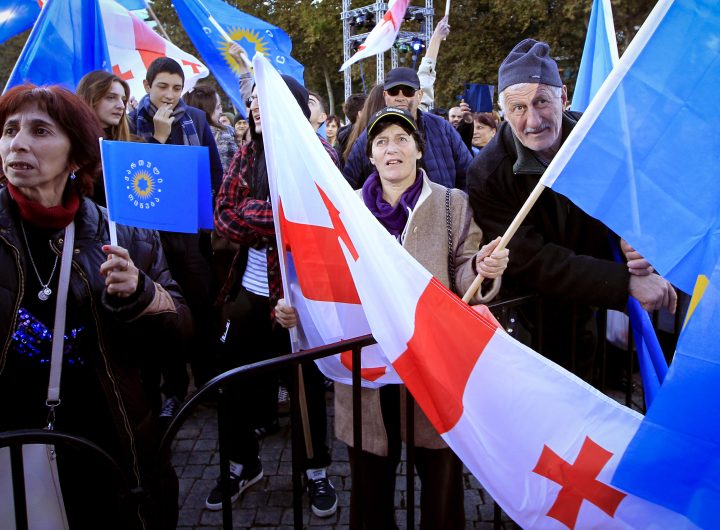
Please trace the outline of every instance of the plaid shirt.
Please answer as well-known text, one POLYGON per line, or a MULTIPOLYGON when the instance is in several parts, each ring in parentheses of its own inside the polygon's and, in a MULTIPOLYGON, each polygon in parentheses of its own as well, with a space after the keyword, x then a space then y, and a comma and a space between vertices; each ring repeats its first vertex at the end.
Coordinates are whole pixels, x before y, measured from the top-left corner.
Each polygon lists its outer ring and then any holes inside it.
MULTIPOLYGON (((274 321, 274 309, 277 302, 283 295, 278 253, 276 243, 272 207, 270 202, 252 197, 249 183, 252 182, 251 173, 254 164, 257 149, 255 143, 251 141, 240 149, 235 155, 226 172, 216 200, 215 227, 219 234, 225 238, 241 245, 234 259, 233 266, 218 299, 218 303, 224 303, 235 285, 242 278, 237 278, 235 265, 241 252, 245 252, 245 247, 267 248, 267 269, 271 317, 274 321)), ((328 154, 340 170, 340 164, 336 151, 327 141, 318 136, 328 154)))

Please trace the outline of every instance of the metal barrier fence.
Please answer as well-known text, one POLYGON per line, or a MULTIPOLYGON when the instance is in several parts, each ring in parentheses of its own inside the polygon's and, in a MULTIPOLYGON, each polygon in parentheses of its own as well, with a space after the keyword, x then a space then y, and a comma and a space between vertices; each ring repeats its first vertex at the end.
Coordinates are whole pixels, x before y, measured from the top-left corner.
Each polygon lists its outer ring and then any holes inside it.
MULTIPOLYGON (((218 439, 220 458, 220 481, 223 493, 222 510, 223 529, 232 529, 232 510, 229 491, 229 465, 227 431, 227 423, 231 413, 225 395, 225 386, 256 374, 285 369, 328 356, 348 351, 352 352, 353 376, 353 418, 354 456, 358 455, 362 448, 362 428, 360 372, 361 348, 376 343, 371 334, 327 346, 281 356, 236 368, 219 375, 207 383, 186 401, 166 430, 160 445, 160 451, 168 450, 181 425, 193 410, 211 393, 218 392, 218 439)), ((68 444, 80 447, 103 458, 116 475, 123 477, 117 463, 99 447, 81 438, 64 433, 35 429, 0 433, 0 447, 10 447, 13 464, 13 487, 18 529, 27 528, 27 518, 24 510, 25 494, 20 447, 25 444, 42 443, 68 444)), ((301 429, 292 427, 300 425, 300 414, 297 396, 298 389, 297 370, 293 370, 294 376, 290 386, 291 400, 292 473, 294 529, 302 529, 302 489, 300 463, 304 442, 301 429)), ((406 414, 407 495, 409 500, 407 508, 407 528, 415 528, 414 441, 413 411, 414 401, 408 394, 406 414)), ((513 298, 489 304, 490 308, 506 330, 511 330, 516 324, 511 310, 527 304, 538 304, 536 330, 542 329, 542 304, 540 298, 534 295, 513 298)), ((627 374, 626 404, 631 405, 632 391, 633 355, 629 353, 626 366, 627 374)), ((601 391, 604 387, 606 355, 605 340, 600 340, 601 391)), ((605 311, 598 314, 600 337, 605 338, 605 311)), ((495 503, 494 514, 494 528, 501 528, 501 511, 495 503)), ((535 335, 531 344, 538 352, 542 341, 541 336, 535 335)), ((363 479, 361 466, 355 465, 356 473, 353 479, 359 481, 363 479)), ((675 339, 679 333, 681 317, 678 313, 675 320, 675 339)), ((632 333, 630 333, 627 351, 633 353, 632 333)), ((362 506, 358 505, 355 516, 362 512, 362 506)), ((657 314, 652 320, 657 324, 657 314)))
MULTIPOLYGON (((104 450, 92 442, 84 438, 66 433, 41 429, 26 429, 0 432, 0 449, 9 447, 10 470, 15 520, 15 530, 28 530, 29 526, 27 508, 27 497, 35 492, 26 492, 25 473, 32 473, 32 470, 25 470, 25 463, 23 457, 23 446, 33 444, 71 447, 89 455, 93 455, 108 473, 107 478, 108 482, 114 482, 118 495, 118 507, 124 502, 132 503, 133 496, 139 496, 140 492, 131 490, 125 478, 124 472, 113 458, 104 450)), ((0 502, 7 502, 3 498, 0 502)))
MULTIPOLYGON (((230 383, 235 383, 253 375, 290 368, 325 357, 348 351, 352 351, 353 405, 353 432, 354 458, 362 449, 362 427, 360 371, 361 349, 376 342, 371 334, 360 337, 305 351, 280 356, 263 361, 238 367, 219 375, 207 383, 188 399, 170 424, 161 443, 161 450, 167 450, 180 427, 192 410, 212 393, 217 392, 218 404, 218 442, 220 458, 220 485, 223 492, 222 511, 223 528, 230 530, 233 526, 230 497, 228 444, 226 432, 228 418, 231 413, 225 398, 225 387, 230 383)), ((303 470, 299 468, 304 444, 301 428, 292 428, 301 424, 297 395, 297 370, 293 370, 294 375, 290 390, 291 400, 292 472, 294 529, 303 529, 302 497, 303 491, 301 480, 303 470)), ((415 528, 414 499, 415 495, 414 466, 414 436, 413 413, 414 401, 409 395, 406 404, 406 429, 407 495, 409 500, 407 512, 407 528, 415 528)), ((534 303, 538 300, 536 296, 523 296, 488 304, 502 325, 506 328, 510 310, 527 303, 534 303)), ((353 480, 362 481, 362 465, 352 465, 356 471, 353 480)), ((500 528, 500 509, 495 504, 495 527, 500 528)), ((358 499, 357 509, 353 512, 356 517, 362 512, 362 499, 358 499)))

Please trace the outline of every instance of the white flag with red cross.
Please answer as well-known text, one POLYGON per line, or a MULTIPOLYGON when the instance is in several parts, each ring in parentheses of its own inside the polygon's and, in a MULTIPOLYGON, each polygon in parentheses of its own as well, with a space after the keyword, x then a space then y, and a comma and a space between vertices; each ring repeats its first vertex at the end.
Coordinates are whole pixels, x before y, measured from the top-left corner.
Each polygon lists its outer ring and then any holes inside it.
POLYGON ((174 59, 182 66, 185 76, 183 94, 194 87, 198 80, 207 76, 209 71, 204 64, 192 55, 182 50, 156 33, 145 23, 114 0, 99 0, 113 73, 125 80, 130 86, 131 94, 139 100, 145 93, 143 83, 149 66, 156 58, 166 56, 174 59))
POLYGON ((397 241, 380 225, 333 165, 281 77, 263 57, 257 54, 254 60, 268 172, 275 217, 280 221, 281 245, 290 250, 294 263, 289 296, 291 304, 311 307, 299 312, 302 329, 336 329, 336 341, 355 324, 347 319, 364 320, 379 344, 377 352, 403 381, 441 436, 512 519, 526 528, 671 529, 696 528, 685 517, 608 485, 621 457, 642 419, 641 415, 621 405, 517 341, 451 293, 400 246, 397 241))
POLYGON ((363 43, 359 46, 358 51, 341 66, 340 71, 343 71, 356 62, 363 59, 374 55, 383 53, 391 47, 395 41, 409 4, 409 0, 391 0, 388 5, 388 9, 369 34, 363 43))

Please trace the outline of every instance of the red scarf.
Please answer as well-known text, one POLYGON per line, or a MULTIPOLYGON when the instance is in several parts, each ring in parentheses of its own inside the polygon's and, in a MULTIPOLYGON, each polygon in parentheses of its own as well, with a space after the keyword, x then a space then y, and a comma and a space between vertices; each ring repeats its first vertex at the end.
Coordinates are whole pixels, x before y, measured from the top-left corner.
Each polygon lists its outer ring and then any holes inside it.
POLYGON ((7 187, 11 197, 15 201, 18 206, 22 219, 27 221, 41 228, 50 229, 59 229, 64 228, 72 222, 80 205, 80 199, 73 185, 69 186, 64 194, 64 203, 58 206, 46 207, 37 202, 28 199, 21 193, 19 189, 8 182, 7 187))

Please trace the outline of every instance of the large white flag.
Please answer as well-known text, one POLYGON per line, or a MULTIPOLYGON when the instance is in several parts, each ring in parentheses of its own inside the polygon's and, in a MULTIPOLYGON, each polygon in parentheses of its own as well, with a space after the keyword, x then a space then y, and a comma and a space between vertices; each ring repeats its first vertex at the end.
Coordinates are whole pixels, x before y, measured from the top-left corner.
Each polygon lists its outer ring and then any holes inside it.
POLYGON ((365 58, 378 54, 383 53, 392 46, 398 33, 406 11, 409 4, 409 0, 391 0, 388 6, 388 10, 375 26, 363 43, 359 46, 358 51, 340 67, 341 72, 356 62, 365 58))
POLYGON ((527 528, 678 529, 695 527, 684 517, 608 485, 618 462, 641 421, 640 415, 608 398, 562 368, 514 340, 451 293, 401 247, 375 219, 332 164, 283 81, 263 56, 257 55, 254 60, 267 161, 275 211, 286 224, 301 225, 305 238, 291 232, 284 242, 296 257, 306 251, 316 262, 296 268, 301 295, 308 300, 320 292, 314 273, 324 277, 326 299, 360 300, 363 313, 383 353, 441 435, 509 516, 527 528), (321 255, 314 248, 313 234, 322 233, 326 251, 321 255), (333 275, 328 275, 324 257, 332 261, 333 275))

